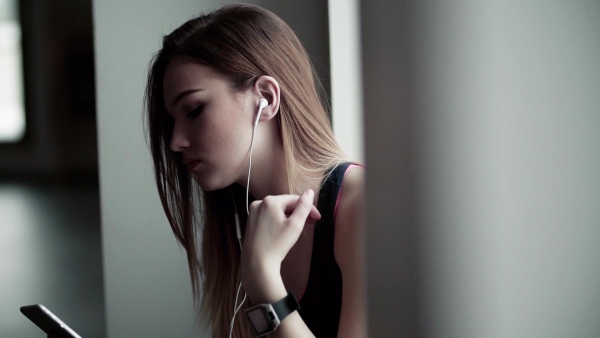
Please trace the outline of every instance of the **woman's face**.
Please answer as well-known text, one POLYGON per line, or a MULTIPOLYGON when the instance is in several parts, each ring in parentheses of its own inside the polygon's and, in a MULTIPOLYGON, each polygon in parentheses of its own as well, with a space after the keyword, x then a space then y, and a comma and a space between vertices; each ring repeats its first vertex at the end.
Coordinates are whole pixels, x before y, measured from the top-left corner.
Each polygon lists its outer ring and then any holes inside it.
POLYGON ((230 83, 225 78, 208 67, 176 57, 169 65, 165 73, 163 91, 167 112, 174 117, 174 127, 170 147, 172 151, 181 153, 189 172, 193 174, 203 190, 210 191, 226 187, 235 182, 243 182, 247 168, 247 162, 252 132, 253 115, 256 109, 254 99, 249 90, 244 92, 235 92, 230 83))

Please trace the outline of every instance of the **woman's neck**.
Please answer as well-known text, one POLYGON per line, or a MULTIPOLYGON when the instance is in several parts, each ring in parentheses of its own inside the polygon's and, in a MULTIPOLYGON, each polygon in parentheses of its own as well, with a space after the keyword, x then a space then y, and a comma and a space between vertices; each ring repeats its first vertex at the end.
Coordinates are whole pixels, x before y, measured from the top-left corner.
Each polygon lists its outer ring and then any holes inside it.
MULTIPOLYGON (((275 195, 290 194, 289 176, 283 144, 276 124, 271 123, 256 131, 256 137, 253 155, 249 186, 249 193, 256 199, 261 200, 270 195, 275 195)), ((299 190, 295 193, 300 193, 308 189, 312 189, 317 193, 320 187, 321 180, 323 173, 319 173, 316 177, 304 178, 298 185, 299 190)), ((248 178, 246 173, 238 182, 242 187, 246 188, 248 178)))

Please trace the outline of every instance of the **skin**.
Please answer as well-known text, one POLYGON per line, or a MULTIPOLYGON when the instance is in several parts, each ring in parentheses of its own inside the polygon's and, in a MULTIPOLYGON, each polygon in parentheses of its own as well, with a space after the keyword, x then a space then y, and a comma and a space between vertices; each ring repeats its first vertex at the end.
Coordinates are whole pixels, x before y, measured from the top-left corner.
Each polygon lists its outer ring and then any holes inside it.
MULTIPOLYGON (((249 150, 259 99, 266 98, 270 104, 262 110, 255 135, 249 191, 257 200, 251 204, 243 245, 241 260, 242 285, 252 304, 276 302, 287 295, 287 290, 293 290, 296 295, 302 295, 308 280, 312 250, 313 224, 321 217, 316 207, 319 186, 304 184, 305 192, 300 196, 287 194, 288 184, 283 146, 275 117, 279 110, 280 89, 276 80, 267 76, 260 77, 252 87, 242 92, 236 92, 225 78, 208 67, 181 59, 173 59, 165 74, 163 91, 167 110, 174 118, 175 124, 170 146, 172 151, 182 153, 185 162, 203 190, 208 191, 223 188, 236 183, 246 188, 249 150)), ((362 211, 364 191, 364 171, 358 168, 349 170, 344 179, 337 212, 334 252, 343 277, 342 307, 338 337, 366 337, 365 277, 362 211)), ((297 312, 293 312, 283 321, 272 337, 314 337, 297 312)))

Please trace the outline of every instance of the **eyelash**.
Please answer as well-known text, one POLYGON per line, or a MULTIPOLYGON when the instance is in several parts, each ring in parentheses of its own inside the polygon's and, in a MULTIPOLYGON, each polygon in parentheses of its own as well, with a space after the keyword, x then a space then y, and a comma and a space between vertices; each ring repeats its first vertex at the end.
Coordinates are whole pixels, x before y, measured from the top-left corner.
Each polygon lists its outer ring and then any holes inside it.
POLYGON ((202 105, 200 105, 192 110, 186 114, 186 117, 193 118, 195 118, 201 114, 203 110, 204 106, 202 105))

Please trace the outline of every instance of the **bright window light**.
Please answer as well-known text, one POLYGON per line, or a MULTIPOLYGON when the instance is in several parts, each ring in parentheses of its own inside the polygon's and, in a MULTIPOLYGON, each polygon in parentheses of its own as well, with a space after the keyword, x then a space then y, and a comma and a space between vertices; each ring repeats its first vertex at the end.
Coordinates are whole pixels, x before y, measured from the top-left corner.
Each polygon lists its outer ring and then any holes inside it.
POLYGON ((21 30, 18 18, 17 5, 17 0, 0 0, 0 142, 17 142, 24 136, 25 128, 25 116, 23 100, 23 88, 21 40, 21 30))

